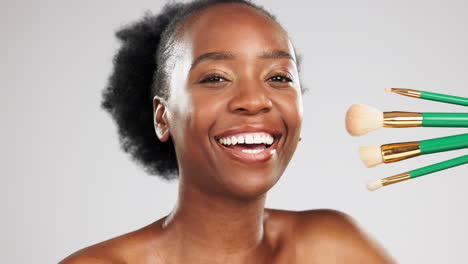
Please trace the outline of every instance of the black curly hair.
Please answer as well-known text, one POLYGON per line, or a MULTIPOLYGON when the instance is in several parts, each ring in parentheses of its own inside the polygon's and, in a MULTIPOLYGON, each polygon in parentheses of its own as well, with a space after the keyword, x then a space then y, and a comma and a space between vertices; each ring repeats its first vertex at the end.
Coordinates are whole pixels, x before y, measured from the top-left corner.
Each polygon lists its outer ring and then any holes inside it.
POLYGON ((107 85, 102 94, 103 98, 101 106, 108 111, 117 123, 120 142, 124 151, 130 154, 137 163, 141 165, 146 172, 152 175, 158 175, 165 179, 173 179, 178 177, 178 165, 173 143, 171 139, 164 143, 159 141, 155 133, 153 122, 153 111, 152 98, 156 95, 166 99, 169 95, 169 88, 167 82, 170 73, 167 63, 173 52, 172 48, 180 25, 190 17, 211 6, 224 3, 235 3, 249 6, 259 11, 276 22, 275 17, 263 8, 246 0, 196 0, 189 3, 169 3, 164 6, 160 14, 154 15, 148 12, 139 20, 132 24, 125 26, 116 32, 116 37, 123 43, 113 59, 113 70, 107 85))

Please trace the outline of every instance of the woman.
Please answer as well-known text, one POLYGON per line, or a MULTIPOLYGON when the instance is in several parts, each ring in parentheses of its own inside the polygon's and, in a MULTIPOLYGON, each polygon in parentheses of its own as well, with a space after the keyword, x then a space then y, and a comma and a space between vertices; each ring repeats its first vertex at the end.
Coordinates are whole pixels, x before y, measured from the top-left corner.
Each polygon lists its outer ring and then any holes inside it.
POLYGON ((298 212, 264 209, 266 193, 278 181, 289 162, 299 141, 302 118, 302 102, 296 54, 286 32, 267 11, 244 0, 220 1, 201 0, 185 4, 170 4, 157 16, 146 16, 143 20, 120 31, 117 36, 124 42, 115 59, 114 71, 104 95, 103 105, 113 116, 118 124, 123 147, 151 173, 168 178, 178 176, 180 182, 178 202, 170 214, 143 228, 78 251, 60 263, 327 263, 392 263, 389 257, 362 233, 348 216, 330 209, 298 212))

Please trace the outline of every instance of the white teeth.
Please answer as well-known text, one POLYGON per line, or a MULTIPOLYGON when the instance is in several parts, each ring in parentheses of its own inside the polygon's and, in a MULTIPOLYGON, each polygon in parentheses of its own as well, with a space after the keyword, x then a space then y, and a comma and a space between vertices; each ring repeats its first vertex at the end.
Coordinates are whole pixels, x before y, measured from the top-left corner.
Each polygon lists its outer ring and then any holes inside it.
POLYGON ((247 153, 249 153, 254 154, 259 153, 265 150, 263 149, 243 149, 242 152, 247 153))
POLYGON ((274 139, 271 135, 264 133, 252 133, 250 134, 245 134, 237 136, 231 136, 225 137, 218 139, 219 143, 226 145, 247 144, 263 144, 272 145, 274 141, 274 139))
POLYGON ((262 142, 262 137, 259 135, 254 135, 253 142, 256 144, 261 144, 262 142))
POLYGON ((268 136, 268 138, 267 136, 265 142, 269 145, 271 145, 273 143, 274 139, 272 137, 268 136))

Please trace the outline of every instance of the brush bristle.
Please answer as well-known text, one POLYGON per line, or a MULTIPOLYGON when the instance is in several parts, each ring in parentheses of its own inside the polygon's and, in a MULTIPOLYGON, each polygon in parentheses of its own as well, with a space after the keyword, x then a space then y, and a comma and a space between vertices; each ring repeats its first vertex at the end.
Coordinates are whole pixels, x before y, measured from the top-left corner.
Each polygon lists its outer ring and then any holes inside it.
POLYGON ((392 88, 385 88, 384 90, 388 92, 392 92, 392 88))
POLYGON ((378 165, 382 163, 383 162, 381 148, 377 146, 361 146, 359 149, 359 154, 361 159, 365 165, 366 167, 370 168, 378 165))
POLYGON ((378 189, 382 187, 382 183, 381 180, 372 180, 374 181, 369 181, 367 185, 367 189, 370 191, 373 191, 378 189))
POLYGON ((377 129, 382 127, 383 121, 383 116, 382 112, 375 108, 368 106, 360 104, 356 104, 351 106, 348 110, 346 114, 346 128, 349 134, 353 136, 360 136, 377 129))

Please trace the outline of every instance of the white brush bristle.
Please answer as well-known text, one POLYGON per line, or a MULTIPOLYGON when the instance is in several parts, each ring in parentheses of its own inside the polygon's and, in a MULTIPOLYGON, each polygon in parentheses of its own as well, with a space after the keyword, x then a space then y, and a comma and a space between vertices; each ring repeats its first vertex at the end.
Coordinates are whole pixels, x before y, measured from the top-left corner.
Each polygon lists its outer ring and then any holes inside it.
POLYGON ((374 181, 369 181, 367 185, 367 188, 369 191, 373 191, 378 189, 382 187, 382 184, 380 180, 372 180, 374 181))
POLYGON ((360 104, 356 104, 351 106, 348 110, 346 114, 346 128, 349 134, 353 136, 360 136, 377 129, 382 127, 383 121, 383 113, 377 109, 372 107, 360 104))
POLYGON ((378 165, 382 163, 383 161, 382 155, 381 148, 377 146, 361 146, 359 149, 359 154, 361 159, 365 165, 366 167, 370 168, 378 165))

